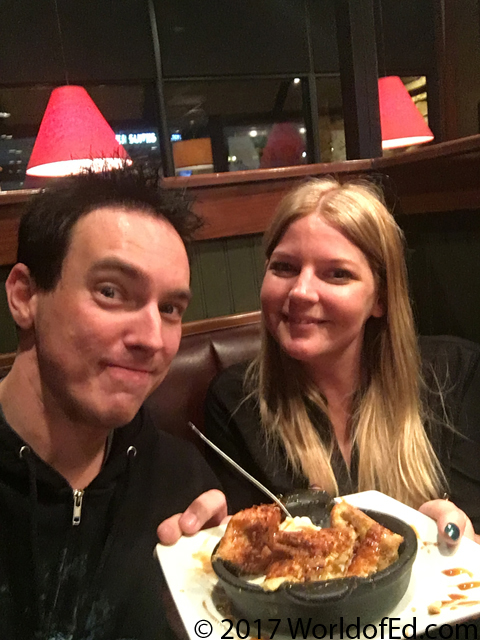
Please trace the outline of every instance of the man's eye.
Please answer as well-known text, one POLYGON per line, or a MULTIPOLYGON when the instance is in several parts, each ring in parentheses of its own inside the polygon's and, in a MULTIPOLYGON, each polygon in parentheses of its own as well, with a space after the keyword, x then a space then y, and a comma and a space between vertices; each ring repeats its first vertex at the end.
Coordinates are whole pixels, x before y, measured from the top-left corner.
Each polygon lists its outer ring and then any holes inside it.
POLYGON ((168 314, 172 314, 175 312, 175 308, 173 304, 164 304, 166 305, 162 305, 161 310, 164 313, 168 314))
POLYGON ((102 285, 99 289, 100 294, 104 297, 110 299, 116 299, 120 297, 120 293, 117 287, 116 287, 112 285, 102 285))
POLYGON ((185 310, 184 306, 182 305, 171 303, 166 303, 161 305, 160 309, 161 313, 171 316, 176 316, 181 317, 185 310))

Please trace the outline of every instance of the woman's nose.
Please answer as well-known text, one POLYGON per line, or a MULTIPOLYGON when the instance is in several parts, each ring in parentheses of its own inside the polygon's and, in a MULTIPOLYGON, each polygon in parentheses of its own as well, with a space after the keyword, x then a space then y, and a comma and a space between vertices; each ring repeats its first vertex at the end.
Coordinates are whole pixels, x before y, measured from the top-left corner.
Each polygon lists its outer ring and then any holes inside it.
POLYGON ((308 271, 302 271, 297 277, 293 286, 289 293, 289 297, 294 300, 301 300, 311 302, 317 302, 319 299, 319 292, 318 281, 314 274, 308 271))

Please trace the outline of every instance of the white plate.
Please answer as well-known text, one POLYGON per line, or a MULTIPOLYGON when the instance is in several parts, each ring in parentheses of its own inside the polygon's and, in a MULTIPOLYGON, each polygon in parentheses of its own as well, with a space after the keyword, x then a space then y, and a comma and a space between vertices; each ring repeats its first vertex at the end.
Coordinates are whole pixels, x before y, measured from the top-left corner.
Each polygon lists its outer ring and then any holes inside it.
MULTIPOLYGON (((429 625, 451 625, 443 629, 443 638, 457 638, 455 624, 472 617, 480 615, 480 587, 464 590, 459 589, 458 584, 480 582, 480 545, 463 539, 454 554, 437 542, 437 529, 434 521, 415 510, 379 492, 369 491, 344 497, 350 504, 363 508, 368 508, 396 516, 414 527, 419 539, 418 551, 407 592, 389 616, 392 621, 392 638, 402 638, 411 634, 413 627, 403 629, 405 625, 413 625, 417 635, 424 632, 429 625), (433 602, 450 601, 449 594, 463 594, 467 599, 458 600, 452 605, 444 605, 438 615, 428 614, 428 608, 433 602), (465 573, 448 577, 442 571, 456 568, 466 569, 472 573, 472 577, 465 573)), ((241 623, 238 636, 235 631, 235 623, 228 622, 228 602, 221 599, 221 591, 213 591, 217 581, 209 560, 212 550, 223 534, 225 527, 216 527, 201 532, 191 537, 184 537, 176 544, 169 547, 157 545, 157 554, 173 597, 190 639, 207 638, 213 640, 245 638, 255 638, 261 635, 262 640, 286 640, 294 635, 285 636, 278 633, 272 636, 272 631, 260 626, 261 634, 258 634, 258 625, 241 623)), ((381 631, 378 625, 376 636, 371 625, 360 638, 389 638, 388 626, 381 631)), ((360 631, 368 621, 360 621, 360 631)), ((357 637, 353 628, 349 636, 357 637)), ((475 638, 473 631, 466 637, 475 638)), ((340 638, 327 634, 325 638, 340 638)), ((297 638, 304 637, 298 632, 297 638)))

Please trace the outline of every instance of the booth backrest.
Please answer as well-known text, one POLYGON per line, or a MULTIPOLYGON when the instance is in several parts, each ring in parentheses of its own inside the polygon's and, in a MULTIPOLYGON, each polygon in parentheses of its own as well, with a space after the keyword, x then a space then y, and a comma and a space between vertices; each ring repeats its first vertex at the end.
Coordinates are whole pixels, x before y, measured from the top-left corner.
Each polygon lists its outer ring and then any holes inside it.
POLYGON ((191 440, 198 444, 198 439, 187 425, 189 421, 193 422, 199 429, 203 431, 203 405, 208 387, 215 375, 230 365, 252 358, 258 353, 260 342, 260 315, 257 312, 202 321, 186 325, 179 351, 172 364, 167 377, 146 402, 160 428, 178 436, 191 440))

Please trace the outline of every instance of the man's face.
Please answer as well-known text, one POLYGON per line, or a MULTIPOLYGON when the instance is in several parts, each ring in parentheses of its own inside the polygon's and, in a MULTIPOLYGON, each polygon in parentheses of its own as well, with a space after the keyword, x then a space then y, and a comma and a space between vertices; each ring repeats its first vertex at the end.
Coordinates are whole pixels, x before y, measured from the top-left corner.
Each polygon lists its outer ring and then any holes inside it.
POLYGON ((64 261, 60 280, 52 292, 36 292, 34 319, 35 342, 42 390, 68 419, 109 429, 125 424, 132 419, 145 399, 163 380, 178 349, 181 336, 181 319, 189 300, 189 264, 182 240, 169 223, 140 211, 113 207, 97 209, 80 219, 73 229, 70 247, 64 261))

